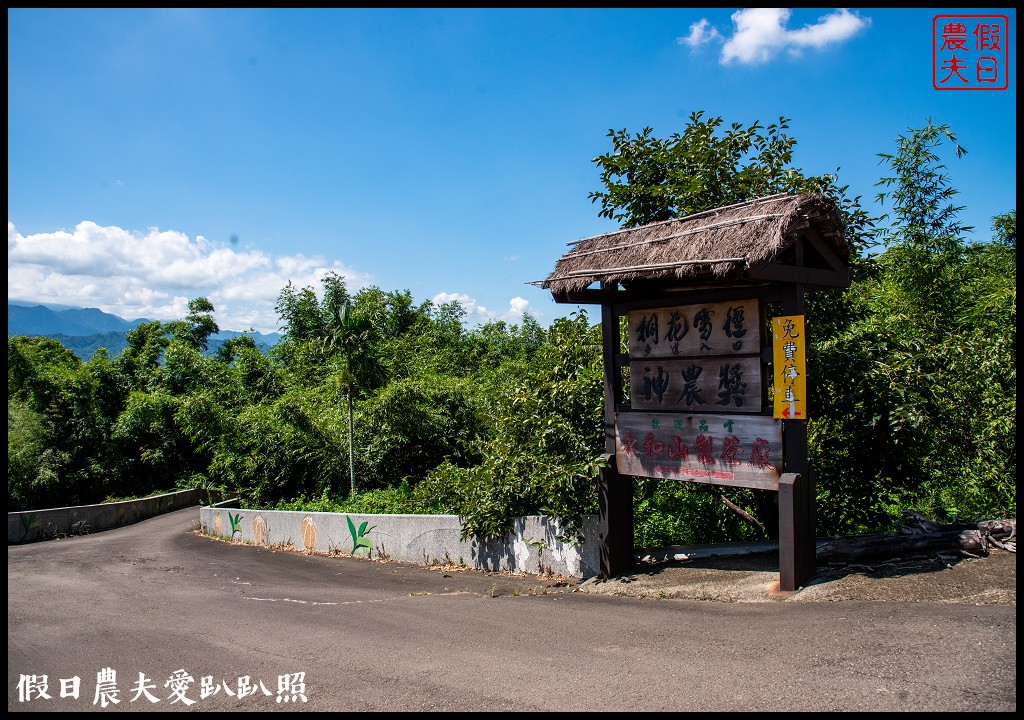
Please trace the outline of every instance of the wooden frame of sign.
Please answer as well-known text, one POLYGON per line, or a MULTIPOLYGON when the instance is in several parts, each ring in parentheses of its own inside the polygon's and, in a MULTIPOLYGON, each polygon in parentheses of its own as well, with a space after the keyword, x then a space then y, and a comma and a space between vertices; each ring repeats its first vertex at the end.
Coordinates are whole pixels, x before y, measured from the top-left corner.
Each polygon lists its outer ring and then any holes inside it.
POLYGON ((601 576, 607 578, 634 568, 633 489, 635 477, 753 488, 777 493, 780 589, 795 590, 815 573, 816 561, 814 479, 807 464, 807 403, 791 372, 786 376, 789 413, 777 418, 767 395, 774 378, 765 373, 774 358, 767 344, 766 306, 781 307, 780 317, 804 315, 804 291, 846 288, 851 281, 848 263, 852 253, 846 238, 843 212, 833 199, 817 193, 780 193, 574 241, 547 279, 537 284, 550 289, 556 303, 601 305, 604 378, 605 465, 598 478, 601 576), (625 317, 632 326, 625 353, 620 322, 625 317))
POLYGON ((768 399, 768 366, 772 360, 765 305, 780 304, 784 315, 803 314, 803 288, 797 284, 703 290, 656 297, 627 297, 619 290, 603 297, 623 297, 622 301, 602 304, 605 387, 606 466, 599 475, 599 501, 602 578, 630 571, 635 563, 633 540, 633 479, 643 477, 764 490, 778 493, 780 590, 796 590, 815 574, 813 483, 806 462, 806 422, 775 420, 768 399), (627 317, 628 353, 621 353, 620 320, 627 317), (628 403, 622 371, 628 368, 628 403), (711 317, 710 327, 701 325, 711 317))

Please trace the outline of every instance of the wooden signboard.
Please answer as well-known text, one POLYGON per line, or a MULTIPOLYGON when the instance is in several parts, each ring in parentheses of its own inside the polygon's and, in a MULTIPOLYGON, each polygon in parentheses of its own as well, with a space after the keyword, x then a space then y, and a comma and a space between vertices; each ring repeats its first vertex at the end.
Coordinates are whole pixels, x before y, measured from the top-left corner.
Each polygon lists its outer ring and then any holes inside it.
POLYGON ((782 422, 769 417, 736 415, 691 415, 680 413, 651 413, 629 412, 616 414, 616 456, 617 470, 620 474, 643 477, 674 479, 692 482, 778 491, 783 466, 782 422))
POLYGON ((804 317, 800 315, 774 317, 772 324, 773 340, 774 396, 773 413, 774 417, 790 420, 807 420, 806 369, 806 352, 804 328, 804 317))
POLYGON ((762 406, 762 372, 759 358, 755 356, 745 357, 725 357, 711 358, 666 359, 654 358, 630 363, 630 404, 633 409, 669 412, 740 413, 760 413, 762 406))
POLYGON ((759 307, 756 298, 739 301, 671 307, 628 313, 629 355, 631 359, 753 354, 758 354, 761 348, 759 307))

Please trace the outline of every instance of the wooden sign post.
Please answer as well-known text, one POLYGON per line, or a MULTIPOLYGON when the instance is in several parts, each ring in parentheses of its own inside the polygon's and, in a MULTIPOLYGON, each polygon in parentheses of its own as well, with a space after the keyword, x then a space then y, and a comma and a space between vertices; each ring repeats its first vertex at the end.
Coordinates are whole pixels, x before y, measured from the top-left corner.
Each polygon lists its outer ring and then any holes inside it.
POLYGON ((777 493, 781 590, 795 590, 815 573, 814 479, 807 464, 807 417, 814 400, 807 394, 804 290, 849 287, 849 251, 841 210, 831 198, 817 193, 779 193, 648 225, 618 230, 573 242, 541 287, 550 288, 556 303, 601 304, 604 375, 605 464, 598 478, 602 577, 628 572, 635 564, 633 541, 633 484, 636 477, 749 488, 777 493))
MULTIPOLYGON (((789 315, 772 318, 771 383, 760 331, 764 323, 761 302, 755 297, 731 301, 650 308, 627 313, 630 408, 614 413, 614 456, 618 476, 657 478, 778 492, 780 589, 793 591, 813 573, 814 532, 807 482, 805 421, 807 417, 805 343, 803 315, 789 315), (763 401, 771 386, 773 401, 770 407, 763 401)), ((802 301, 786 292, 783 303, 802 308, 802 301)))

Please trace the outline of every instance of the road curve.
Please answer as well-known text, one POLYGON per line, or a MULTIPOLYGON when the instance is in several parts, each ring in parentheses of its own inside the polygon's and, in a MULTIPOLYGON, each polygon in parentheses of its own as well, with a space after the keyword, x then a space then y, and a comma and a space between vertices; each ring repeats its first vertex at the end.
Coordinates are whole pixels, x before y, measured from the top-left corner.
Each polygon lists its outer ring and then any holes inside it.
POLYGON ((1016 605, 869 602, 736 604, 608 596, 545 586, 538 578, 434 570, 413 565, 301 554, 217 541, 194 534, 199 510, 194 507, 100 534, 8 547, 8 711, 602 711, 1016 711, 1016 605))

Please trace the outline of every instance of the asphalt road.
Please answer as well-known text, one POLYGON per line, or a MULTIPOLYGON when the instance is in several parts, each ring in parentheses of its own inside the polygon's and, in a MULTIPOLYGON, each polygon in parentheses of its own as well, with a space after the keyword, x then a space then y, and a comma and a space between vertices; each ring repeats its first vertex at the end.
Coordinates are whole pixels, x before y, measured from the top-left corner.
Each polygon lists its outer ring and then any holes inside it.
POLYGON ((123 528, 81 537, 15 546, 8 548, 8 711, 520 711, 1016 711, 1016 609, 1014 605, 971 605, 936 602, 724 603, 586 593, 573 586, 551 586, 538 577, 436 569, 344 557, 314 556, 217 541, 195 535, 199 509, 187 509, 123 528))

